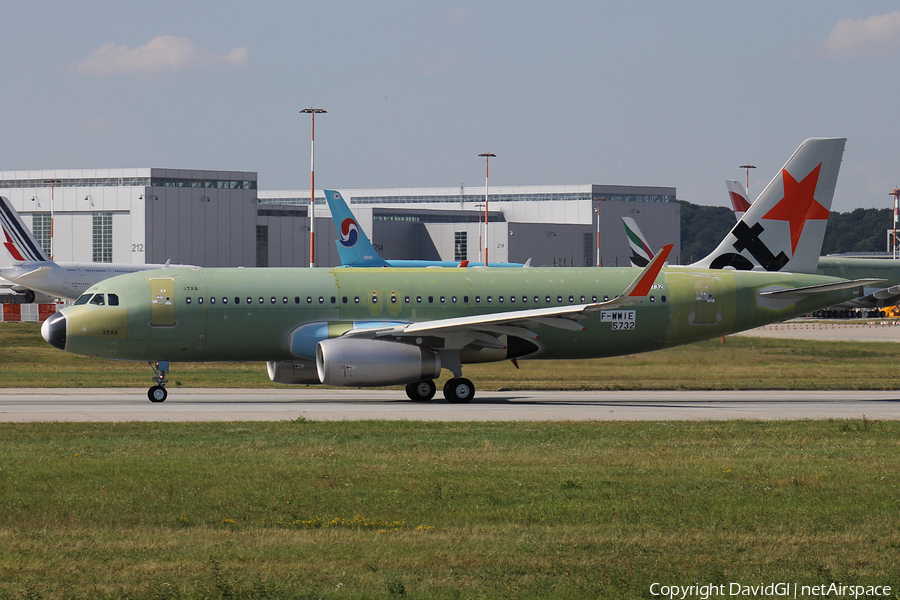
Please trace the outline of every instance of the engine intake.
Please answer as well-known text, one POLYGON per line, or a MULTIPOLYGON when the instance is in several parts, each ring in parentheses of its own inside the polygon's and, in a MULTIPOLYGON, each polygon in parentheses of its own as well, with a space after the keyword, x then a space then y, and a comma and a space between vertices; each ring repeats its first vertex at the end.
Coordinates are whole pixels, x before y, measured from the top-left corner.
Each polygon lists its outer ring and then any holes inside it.
POLYGON ((338 339, 325 340, 318 343, 316 353, 316 363, 318 376, 323 384, 335 386, 376 386, 402 384, 434 379, 440 376, 441 362, 438 354, 430 350, 408 344, 379 340, 357 339, 338 339))

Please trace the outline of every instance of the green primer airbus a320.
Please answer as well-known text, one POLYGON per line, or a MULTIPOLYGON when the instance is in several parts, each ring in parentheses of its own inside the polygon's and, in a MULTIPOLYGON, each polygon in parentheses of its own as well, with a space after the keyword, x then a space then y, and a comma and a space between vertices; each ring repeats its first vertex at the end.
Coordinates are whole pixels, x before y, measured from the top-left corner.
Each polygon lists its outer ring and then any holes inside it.
POLYGON ((430 400, 442 368, 454 374, 442 391, 450 402, 470 402, 476 387, 462 376, 462 364, 520 359, 557 359, 603 357, 644 352, 716 337, 784 320, 856 297, 867 280, 851 280, 800 273, 818 258, 845 142, 838 138, 806 140, 708 261, 727 255, 760 262, 761 269, 748 271, 664 266, 671 246, 664 247, 645 268, 285 268, 229 269, 179 268, 135 273, 103 280, 42 325, 42 335, 52 346, 78 354, 106 359, 148 361, 157 373, 147 396, 158 403, 166 399, 166 378, 171 361, 266 361, 273 382, 357 387, 404 384, 411 400, 430 400))

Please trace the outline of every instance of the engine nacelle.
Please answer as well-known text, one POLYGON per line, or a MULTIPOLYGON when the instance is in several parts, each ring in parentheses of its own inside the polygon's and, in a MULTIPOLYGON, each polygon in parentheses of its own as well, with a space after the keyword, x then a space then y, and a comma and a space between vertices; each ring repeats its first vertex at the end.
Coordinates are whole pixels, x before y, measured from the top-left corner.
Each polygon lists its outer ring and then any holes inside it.
POLYGON ((294 360, 292 361, 277 361, 279 362, 267 361, 267 367, 268 375, 273 382, 284 384, 321 384, 318 374, 315 361, 307 360, 294 360))
POLYGON ((441 362, 438 354, 430 350, 408 344, 378 340, 345 338, 320 341, 317 346, 316 361, 318 376, 323 384, 335 386, 349 386, 358 387, 403 384, 439 378, 441 369, 441 362))

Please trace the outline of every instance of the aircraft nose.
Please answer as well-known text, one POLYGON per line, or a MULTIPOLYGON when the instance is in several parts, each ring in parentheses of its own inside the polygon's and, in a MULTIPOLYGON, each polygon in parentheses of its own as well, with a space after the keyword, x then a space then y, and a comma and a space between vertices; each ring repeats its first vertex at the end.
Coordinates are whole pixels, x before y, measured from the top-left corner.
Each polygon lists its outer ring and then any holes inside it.
POLYGON ((41 333, 46 342, 59 349, 65 350, 66 342, 66 317, 61 313, 55 313, 45 320, 41 327, 41 333))

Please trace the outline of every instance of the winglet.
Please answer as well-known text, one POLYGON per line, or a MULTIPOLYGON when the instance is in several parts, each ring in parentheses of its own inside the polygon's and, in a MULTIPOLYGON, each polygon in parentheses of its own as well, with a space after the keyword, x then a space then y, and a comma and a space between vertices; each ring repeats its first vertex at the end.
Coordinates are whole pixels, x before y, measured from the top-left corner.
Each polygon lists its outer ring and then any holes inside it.
POLYGON ((642 272, 623 293, 623 296, 634 297, 642 297, 648 295, 650 290, 665 262, 669 254, 673 248, 673 244, 667 244, 654 256, 652 260, 642 272))

